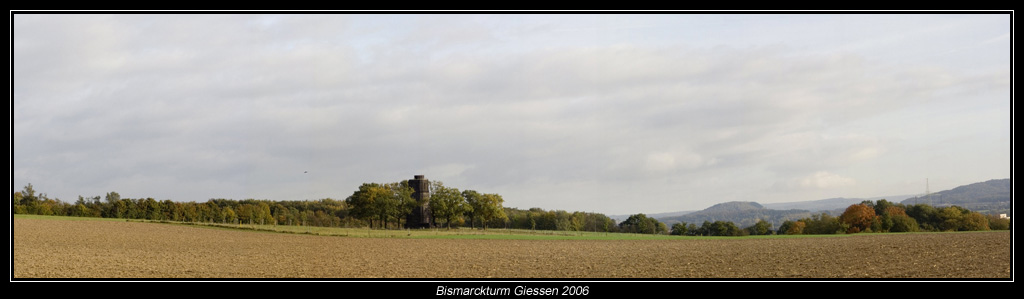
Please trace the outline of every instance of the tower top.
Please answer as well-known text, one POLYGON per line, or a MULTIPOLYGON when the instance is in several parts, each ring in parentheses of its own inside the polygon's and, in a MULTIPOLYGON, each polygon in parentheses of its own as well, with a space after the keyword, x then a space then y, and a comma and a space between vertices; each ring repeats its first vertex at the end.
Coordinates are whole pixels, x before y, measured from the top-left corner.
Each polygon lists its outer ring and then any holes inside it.
POLYGON ((421 180, 425 178, 425 176, 423 175, 414 175, 414 179, 419 180, 421 180))

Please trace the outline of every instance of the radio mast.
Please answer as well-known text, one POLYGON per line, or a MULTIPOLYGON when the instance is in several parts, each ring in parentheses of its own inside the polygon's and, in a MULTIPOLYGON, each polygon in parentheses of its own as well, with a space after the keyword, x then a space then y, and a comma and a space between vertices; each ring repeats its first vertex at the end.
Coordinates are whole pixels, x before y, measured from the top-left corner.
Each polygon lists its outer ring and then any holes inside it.
POLYGON ((933 205, 930 198, 930 191, 928 178, 926 178, 926 198, 928 202, 929 205, 933 205))

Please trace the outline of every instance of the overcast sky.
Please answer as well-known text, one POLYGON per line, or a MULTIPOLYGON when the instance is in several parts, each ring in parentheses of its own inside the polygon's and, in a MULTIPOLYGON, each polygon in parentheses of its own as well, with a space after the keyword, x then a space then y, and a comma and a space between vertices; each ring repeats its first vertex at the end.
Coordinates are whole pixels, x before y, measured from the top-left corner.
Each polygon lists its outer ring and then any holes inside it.
POLYGON ((420 174, 453 187, 503 195, 507 207, 627 214, 698 210, 725 201, 788 202, 840 197, 867 197, 924 193, 926 177, 932 192, 1011 175, 1011 14, 891 15, 611 15, 54 15, 14 14, 12 28, 12 192, 32 183, 36 190, 67 202, 116 190, 122 197, 201 202, 211 198, 290 200, 346 198, 365 182, 397 182, 420 174))

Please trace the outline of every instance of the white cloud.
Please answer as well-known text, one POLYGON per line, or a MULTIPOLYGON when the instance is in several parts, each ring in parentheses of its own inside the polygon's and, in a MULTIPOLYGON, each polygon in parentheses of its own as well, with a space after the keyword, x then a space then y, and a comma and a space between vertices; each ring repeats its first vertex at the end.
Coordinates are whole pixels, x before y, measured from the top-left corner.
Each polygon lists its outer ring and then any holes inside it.
POLYGON ((660 172, 673 170, 675 167, 675 157, 670 153, 652 153, 648 155, 647 160, 645 167, 647 170, 660 172))
MULTIPOLYGON (((959 19, 965 26, 934 26, 916 41, 944 44, 951 40, 970 40, 980 48, 946 54, 973 59, 969 69, 951 60, 886 60, 927 51, 892 37, 914 31, 898 18, 885 17, 886 38, 866 40, 882 29, 849 27, 862 17, 738 16, 529 16, 151 15, 135 16, 15 15, 12 30, 12 161, 15 185, 58 186, 65 199, 98 185, 119 190, 118 184, 131 183, 159 198, 243 197, 287 196, 293 188, 319 188, 308 193, 342 197, 365 181, 397 181, 418 173, 466 188, 540 196, 542 190, 559 190, 561 200, 614 210, 632 206, 630 196, 649 199, 666 208, 677 202, 703 207, 720 200, 759 200, 746 197, 819 196, 795 190, 856 189, 868 184, 855 178, 921 177, 914 166, 885 171, 885 161, 927 166, 919 152, 935 145, 941 134, 926 128, 955 126, 964 143, 983 144, 982 153, 1007 152, 1006 121, 976 121, 1009 109, 1009 51, 1000 47, 1005 28, 995 30, 959 19), (812 25, 847 30, 854 40, 802 38, 832 35, 812 25), (280 176, 308 169, 317 176, 301 183, 280 176), (774 182, 781 193, 762 193, 774 182), (194 184, 203 188, 166 187, 194 184), (218 183, 230 191, 213 190, 218 183)), ((991 154, 971 160, 974 165, 1008 165, 1004 155, 991 154)), ((968 146, 947 147, 942 155, 963 156, 973 152, 968 146)), ((918 23, 941 24, 943 17, 913 17, 918 23)), ((535 200, 505 197, 510 202, 535 200)))
POLYGON ((644 169, 657 173, 670 172, 680 170, 692 170, 709 164, 713 164, 714 160, 706 159, 695 153, 685 150, 677 150, 679 151, 659 152, 653 152, 648 154, 644 169))
POLYGON ((856 185, 856 180, 836 174, 825 171, 819 171, 807 176, 776 183, 776 188, 785 190, 800 189, 827 189, 844 187, 848 187, 856 185))
POLYGON ((880 147, 865 147, 853 153, 852 158, 856 160, 864 160, 871 159, 877 157, 885 151, 880 147))

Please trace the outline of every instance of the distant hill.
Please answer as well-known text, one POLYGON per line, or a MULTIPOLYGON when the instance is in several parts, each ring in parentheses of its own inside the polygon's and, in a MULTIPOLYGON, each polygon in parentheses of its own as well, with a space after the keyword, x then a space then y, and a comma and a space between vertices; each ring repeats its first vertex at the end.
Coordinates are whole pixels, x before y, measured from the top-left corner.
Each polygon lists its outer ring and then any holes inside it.
MULTIPOLYGON (((694 212, 696 211, 679 211, 677 212, 660 213, 650 214, 645 214, 646 216, 657 219, 662 218, 666 218, 683 215, 694 212)), ((624 221, 632 215, 609 215, 608 217, 612 219, 617 223, 624 221)))
POLYGON ((985 214, 994 213, 1012 213, 1011 209, 1012 199, 1012 186, 1011 179, 997 179, 961 186, 948 190, 933 193, 929 196, 922 196, 905 199, 901 203, 908 205, 912 205, 918 203, 928 204, 937 207, 942 207, 954 205, 985 214))
POLYGON ((673 217, 656 218, 669 226, 679 222, 694 223, 699 226, 705 221, 730 221, 741 227, 746 227, 754 224, 759 220, 764 220, 773 223, 776 227, 786 220, 793 220, 811 216, 811 211, 795 209, 783 210, 777 210, 769 209, 755 202, 740 202, 736 201, 717 204, 704 210, 673 217))
POLYGON ((829 199, 825 199, 809 201, 778 203, 767 203, 763 205, 767 208, 776 209, 800 209, 812 211, 833 210, 841 208, 845 208, 853 204, 861 203, 865 199, 857 198, 831 198, 829 199))
MULTIPOLYGON (((809 201, 778 203, 761 204, 754 202, 730 202, 716 205, 701 211, 690 211, 647 215, 661 221, 670 226, 675 223, 682 222, 702 224, 705 220, 713 222, 718 220, 731 221, 742 227, 753 225, 760 218, 778 225, 787 220, 795 220, 823 212, 838 216, 850 205, 857 204, 867 200, 875 201, 881 199, 887 199, 895 202, 913 195, 898 195, 869 198, 833 198, 809 201)), ((609 216, 619 222, 629 217, 625 215, 620 219, 615 216, 609 216)))
MULTIPOLYGON (((717 204, 704 210, 654 214, 647 214, 669 226, 679 222, 701 224, 705 221, 733 221, 737 226, 744 227, 752 225, 760 218, 779 226, 784 220, 795 220, 824 212, 837 216, 850 206, 866 200, 875 201, 882 199, 905 204, 926 203, 938 207, 955 205, 985 214, 996 213, 1005 213, 1013 216, 1009 206, 1012 202, 1012 185, 1010 179, 1001 179, 967 185, 931 194, 930 202, 926 196, 901 195, 866 198, 834 198, 810 201, 762 204, 754 202, 730 202, 717 204)), ((618 222, 624 221, 628 215, 608 216, 618 222)))
POLYGON ((892 202, 898 202, 907 198, 913 197, 915 195, 897 195, 893 196, 887 196, 867 198, 835 198, 807 201, 779 203, 767 203, 762 205, 766 208, 775 209, 797 209, 808 210, 813 212, 826 211, 844 210, 851 205, 860 203, 866 200, 875 201, 882 199, 886 199, 892 202))

